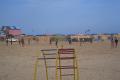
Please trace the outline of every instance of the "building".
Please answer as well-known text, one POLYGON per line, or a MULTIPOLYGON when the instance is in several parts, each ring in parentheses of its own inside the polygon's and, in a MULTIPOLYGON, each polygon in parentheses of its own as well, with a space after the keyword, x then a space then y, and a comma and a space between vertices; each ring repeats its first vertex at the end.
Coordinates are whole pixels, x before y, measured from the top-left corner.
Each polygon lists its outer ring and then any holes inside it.
POLYGON ((21 29, 18 29, 14 26, 2 26, 0 30, 1 31, 0 35, 1 33, 0 38, 1 36, 3 40, 6 40, 7 37, 7 39, 14 38, 19 38, 20 37, 22 33, 21 29))
POLYGON ((16 36, 18 36, 22 34, 22 31, 19 29, 8 29, 7 31, 7 35, 16 36))

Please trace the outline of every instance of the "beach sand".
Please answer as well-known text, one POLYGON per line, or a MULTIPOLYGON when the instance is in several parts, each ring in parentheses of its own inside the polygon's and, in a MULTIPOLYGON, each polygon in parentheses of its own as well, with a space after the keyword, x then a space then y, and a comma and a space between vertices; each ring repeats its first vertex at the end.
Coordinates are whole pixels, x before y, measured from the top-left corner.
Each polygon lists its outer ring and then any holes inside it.
MULTIPOLYGON (((66 48, 75 48, 78 62, 79 64, 79 72, 80 80, 120 80, 120 46, 119 44, 118 48, 112 48, 111 50, 110 43, 108 42, 96 42, 92 44, 88 43, 82 44, 80 47, 79 43, 74 43, 71 45, 70 45, 66 43, 61 43, 58 45, 64 44, 63 47, 66 48)), ((37 43, 29 45, 27 45, 24 47, 22 47, 16 44, 14 44, 11 46, 6 46, 5 43, 0 43, 0 80, 33 80, 34 72, 34 65, 36 60, 36 56, 37 54, 41 54, 40 51, 42 49, 47 49, 56 48, 54 44, 51 46, 47 43, 41 43, 37 44, 37 43)), ((46 80, 45 77, 45 70, 43 61, 39 61, 37 78, 39 78, 36 80, 46 80)), ((55 75, 53 71, 56 69, 52 69, 50 70, 49 71, 49 80, 55 80, 55 75)), ((73 80, 72 78, 64 77, 63 80, 73 80)), ((55 65, 54 62, 48 62, 52 65, 55 65)), ((69 77, 71 77, 70 75, 69 77)))

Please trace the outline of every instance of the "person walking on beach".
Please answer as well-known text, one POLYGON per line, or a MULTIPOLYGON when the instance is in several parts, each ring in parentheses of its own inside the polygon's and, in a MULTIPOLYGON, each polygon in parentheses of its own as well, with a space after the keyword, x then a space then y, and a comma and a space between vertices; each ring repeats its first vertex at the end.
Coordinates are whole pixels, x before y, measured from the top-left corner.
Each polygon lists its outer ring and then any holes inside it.
POLYGON ((114 38, 115 45, 116 49, 118 45, 118 41, 117 37, 114 38))

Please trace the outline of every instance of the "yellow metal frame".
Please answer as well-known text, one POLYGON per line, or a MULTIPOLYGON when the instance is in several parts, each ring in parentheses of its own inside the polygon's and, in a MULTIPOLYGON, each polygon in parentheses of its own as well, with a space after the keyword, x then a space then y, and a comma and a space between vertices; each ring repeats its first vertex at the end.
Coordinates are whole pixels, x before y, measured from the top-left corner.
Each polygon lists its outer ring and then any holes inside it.
POLYGON ((38 60, 39 54, 37 52, 36 57, 36 58, 34 66, 34 73, 33 80, 37 80, 37 72, 38 68, 37 68, 39 60, 38 62, 38 60))
MULTIPOLYGON (((56 63, 55 70, 56 73, 55 74, 56 78, 55 76, 56 79, 54 80, 63 80, 62 76, 62 72, 61 67, 62 65, 59 52, 59 49, 55 49, 57 50, 56 57, 56 61, 55 65, 56 63), (58 65, 60 69, 58 71, 58 65), (59 76, 58 74, 59 72, 59 76)), ((75 50, 74 48, 73 58, 74 56, 73 63, 73 68, 74 66, 73 73, 74 73, 73 80, 80 80, 79 75, 79 67, 77 66, 79 66, 77 61, 78 61, 76 57, 77 57, 76 54, 75 50)), ((39 60, 38 59, 40 56, 38 54, 34 65, 34 79, 32 80, 37 80, 37 74, 38 66, 37 68, 39 60)), ((43 54, 45 53, 40 54, 43 55, 45 66, 46 72, 45 70, 46 74, 46 80, 49 80, 49 78, 48 75, 49 77, 48 70, 48 66, 47 68, 48 65, 46 59, 45 60, 46 56, 43 54)))
POLYGON ((38 60, 36 59, 34 66, 34 79, 32 80, 37 80, 37 70, 38 60))
MULTIPOLYGON (((45 62, 46 72, 46 80, 48 80, 48 69, 46 59, 43 61, 45 62)), ((45 55, 43 53, 43 55, 45 59, 45 55)))
MULTIPOLYGON (((59 48, 58 51, 58 52, 56 60, 56 80, 58 80, 58 77, 60 78, 59 80, 63 80, 62 77, 62 72, 61 67, 62 65, 59 52, 59 48), (60 68, 60 70, 58 70, 58 65, 60 68), (58 72, 59 72, 59 76, 58 76, 58 72)), ((79 69, 77 60, 76 55, 75 49, 74 48, 73 58, 74 56, 73 63, 73 68, 74 66, 73 73, 74 73, 73 80, 80 80, 79 75, 79 69), (76 67, 76 68, 75 69, 75 67, 76 67)))
MULTIPOLYGON (((46 57, 45 55, 44 52, 41 51, 41 55, 39 55, 37 53, 36 60, 34 65, 34 77, 33 80, 37 80, 37 70, 38 70, 38 67, 37 66, 38 66, 38 62, 39 62, 39 57, 41 61, 41 59, 44 60, 44 63, 45 63, 45 73, 46 73, 46 80, 49 80, 49 78, 48 78, 49 75, 48 75, 48 67, 47 67, 49 65, 47 64, 46 57), (43 56, 43 58, 40 58, 41 56, 43 56)), ((47 49, 50 50, 50 49, 47 49)), ((51 51, 52 51, 52 48, 51 51)), ((58 52, 56 51, 56 52, 58 52)), ((57 49, 56 49, 57 50, 57 49)), ((47 51, 47 50, 46 51, 47 51)), ((57 54, 57 53, 56 53, 57 54)), ((55 60, 56 60, 56 59, 55 60)))

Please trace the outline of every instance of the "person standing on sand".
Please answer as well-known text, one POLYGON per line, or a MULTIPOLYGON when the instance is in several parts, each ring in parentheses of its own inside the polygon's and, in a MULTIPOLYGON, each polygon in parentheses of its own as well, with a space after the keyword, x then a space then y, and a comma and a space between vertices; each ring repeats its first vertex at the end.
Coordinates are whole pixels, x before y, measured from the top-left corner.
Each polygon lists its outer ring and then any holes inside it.
POLYGON ((49 42, 49 44, 52 44, 52 39, 50 39, 49 42))
POLYGON ((72 44, 72 41, 70 37, 68 40, 69 44, 72 44))
POLYGON ((55 43, 57 48, 58 46, 58 39, 57 38, 55 43))
POLYGON ((24 47, 25 44, 23 36, 21 40, 22 47, 24 47))
POLYGON ((18 44, 21 45, 21 36, 20 36, 16 39, 18 39, 18 44))
POLYGON ((13 43, 12 38, 11 36, 10 40, 11 46, 13 43))
POLYGON ((8 38, 6 38, 6 44, 8 47, 8 38))
POLYGON ((118 45, 118 41, 117 37, 114 38, 115 45, 116 49, 118 45))
POLYGON ((114 48, 114 38, 112 34, 110 38, 111 42, 111 48, 114 48))
POLYGON ((28 39, 28 45, 32 44, 31 43, 31 39, 29 37, 28 39))
POLYGON ((19 38, 18 41, 19 45, 21 45, 21 40, 19 38))

